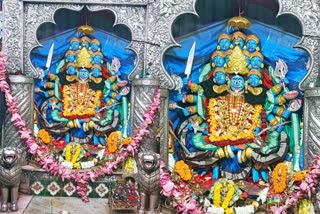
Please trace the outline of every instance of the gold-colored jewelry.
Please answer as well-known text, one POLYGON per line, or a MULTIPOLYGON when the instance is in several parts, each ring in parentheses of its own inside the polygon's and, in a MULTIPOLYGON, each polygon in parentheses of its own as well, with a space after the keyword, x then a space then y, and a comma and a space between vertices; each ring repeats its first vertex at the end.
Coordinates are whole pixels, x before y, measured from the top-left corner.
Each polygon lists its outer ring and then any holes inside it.
POLYGON ((190 95, 190 94, 186 96, 186 102, 190 103, 194 103, 194 99, 195 101, 194 96, 195 95, 190 95))
POLYGON ((261 94, 263 92, 263 88, 261 87, 253 87, 249 85, 247 89, 249 90, 247 91, 250 91, 253 95, 257 96, 261 94))
POLYGON ((283 105, 286 101, 286 99, 282 96, 280 96, 277 98, 278 102, 279 105, 283 105))
POLYGON ((218 94, 220 94, 228 90, 228 86, 225 84, 223 85, 214 85, 213 87, 213 91, 218 94))
POLYGON ((226 158, 230 158, 227 146, 224 147, 224 152, 226 156, 226 158))
POLYGON ((271 119, 269 123, 270 123, 271 126, 275 126, 278 122, 278 121, 275 117, 271 119))
POLYGON ((253 149, 249 147, 248 146, 245 150, 246 157, 249 159, 250 159, 252 155, 253 149))
POLYGON ((90 76, 90 78, 93 82, 97 84, 101 82, 102 80, 102 78, 98 77, 96 77, 90 76))
POLYGON ((75 125, 74 124, 72 120, 71 120, 67 123, 67 127, 72 128, 74 128, 75 125))
POLYGON ((228 67, 225 71, 229 74, 235 74, 235 73, 243 75, 247 75, 249 72, 249 71, 246 66, 247 62, 246 61, 245 55, 244 55, 239 47, 240 46, 236 46, 233 51, 229 59, 228 63, 228 67))
POLYGON ((72 82, 78 79, 77 75, 72 75, 74 76, 68 75, 67 74, 66 79, 68 82, 72 82))
POLYGON ((278 107, 276 111, 276 115, 278 116, 282 116, 283 113, 285 109, 282 107, 278 107))
POLYGON ((280 93, 282 89, 283 88, 279 85, 276 85, 271 88, 271 89, 275 94, 276 95, 280 93))
POLYGON ((217 151, 218 157, 221 159, 225 157, 225 154, 223 148, 219 148, 217 151))
POLYGON ((241 158, 243 164, 247 159, 246 156, 246 153, 244 152, 241 153, 241 158))

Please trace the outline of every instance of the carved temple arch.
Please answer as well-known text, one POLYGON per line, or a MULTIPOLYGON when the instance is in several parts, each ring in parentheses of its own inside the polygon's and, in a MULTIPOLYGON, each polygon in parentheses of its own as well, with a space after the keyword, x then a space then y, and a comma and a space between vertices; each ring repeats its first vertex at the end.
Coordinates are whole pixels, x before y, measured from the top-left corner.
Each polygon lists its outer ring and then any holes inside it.
MULTIPOLYGON (((81 12, 86 6, 90 12, 107 11, 111 13, 115 18, 113 25, 113 27, 117 25, 123 25, 127 27, 132 35, 138 37, 137 34, 143 32, 143 28, 138 30, 133 28, 126 19, 122 18, 117 15, 117 8, 115 7, 111 8, 107 6, 99 7, 95 6, 75 5, 66 6, 64 5, 55 5, 54 7, 52 6, 48 7, 48 9, 45 14, 40 20, 36 14, 40 12, 35 7, 29 6, 25 8, 27 12, 25 16, 26 24, 26 28, 25 35, 28 39, 24 43, 24 70, 26 74, 33 77, 37 77, 36 69, 32 63, 30 58, 32 51, 38 47, 42 47, 40 43, 37 39, 37 31, 39 27, 47 23, 52 23, 56 25, 58 24, 54 19, 56 12, 62 9, 67 9, 72 11, 81 12)), ((128 45, 127 49, 131 50, 135 53, 136 57, 136 64, 134 70, 131 72, 135 72, 139 67, 140 57, 138 53, 140 47, 134 47, 132 40, 128 45)))
MULTIPOLYGON (((302 28, 302 38, 295 46, 296 48, 300 48, 306 51, 310 57, 310 63, 307 74, 300 83, 299 86, 302 90, 306 90, 318 86, 317 78, 319 78, 317 73, 319 68, 320 57, 319 48, 319 40, 316 38, 320 35, 319 24, 319 7, 317 2, 311 0, 307 1, 302 1, 278 0, 279 6, 277 17, 287 14, 287 15, 291 15, 297 18, 301 24, 302 28)), ((183 14, 193 14, 198 15, 195 7, 197 0, 190 1, 184 0, 177 0, 175 1, 168 1, 168 3, 161 5, 161 15, 162 23, 171 23, 179 16, 183 14)), ((161 31, 163 34, 161 49, 161 60, 163 70, 164 68, 163 59, 165 51, 172 47, 179 46, 173 37, 171 29, 166 31, 165 30, 161 31)), ((305 149, 306 160, 310 162, 311 154, 320 153, 320 145, 312 138, 308 134, 305 130, 304 135, 304 140, 310 144, 309 149, 305 149), (317 152, 312 152, 310 151, 316 149, 317 152)), ((305 126, 304 131, 308 125, 308 119, 305 119, 305 126)), ((309 96, 318 96, 316 92, 309 96)), ((168 87, 168 89, 172 89, 175 87, 168 87)), ((310 109, 310 108, 306 107, 305 110, 310 109)), ((309 91, 306 95, 310 95, 309 91)), ((306 106, 309 106, 307 103, 306 106)))

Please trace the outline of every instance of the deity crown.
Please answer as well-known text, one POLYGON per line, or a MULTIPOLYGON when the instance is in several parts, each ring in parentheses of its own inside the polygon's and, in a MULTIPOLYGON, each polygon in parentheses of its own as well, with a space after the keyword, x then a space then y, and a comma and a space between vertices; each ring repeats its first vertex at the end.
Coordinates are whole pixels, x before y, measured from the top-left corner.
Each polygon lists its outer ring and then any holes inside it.
POLYGON ((236 74, 247 75, 249 72, 247 68, 246 67, 246 60, 245 56, 242 52, 240 48, 237 46, 236 46, 231 55, 229 59, 228 65, 226 70, 228 74, 236 74))
POLYGON ((76 66, 79 67, 91 68, 92 67, 90 54, 89 53, 87 49, 86 48, 82 48, 80 51, 79 56, 78 54, 78 59, 76 63, 76 66))

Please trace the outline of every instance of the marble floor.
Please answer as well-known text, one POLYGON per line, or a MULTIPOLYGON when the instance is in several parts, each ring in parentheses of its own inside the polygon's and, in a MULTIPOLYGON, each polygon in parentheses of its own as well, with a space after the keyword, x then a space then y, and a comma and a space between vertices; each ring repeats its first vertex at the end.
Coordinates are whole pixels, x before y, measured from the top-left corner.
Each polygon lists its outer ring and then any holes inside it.
MULTIPOLYGON (((110 213, 108 206, 107 199, 95 198, 90 198, 90 202, 84 204, 79 198, 71 197, 48 197, 38 196, 24 195, 20 195, 18 203, 19 210, 14 214, 106 214, 110 213)), ((120 211, 115 213, 128 214, 133 212, 120 211)), ((12 211, 7 213, 13 213, 12 211)))

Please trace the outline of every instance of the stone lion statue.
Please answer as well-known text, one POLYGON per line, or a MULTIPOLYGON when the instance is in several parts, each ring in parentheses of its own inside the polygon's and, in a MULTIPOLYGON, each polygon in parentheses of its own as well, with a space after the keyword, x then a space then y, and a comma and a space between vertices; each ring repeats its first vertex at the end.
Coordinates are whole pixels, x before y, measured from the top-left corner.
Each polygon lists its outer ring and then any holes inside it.
POLYGON ((140 152, 138 155, 138 174, 137 178, 138 182, 141 201, 139 212, 141 214, 145 213, 148 209, 150 214, 154 213, 159 204, 160 186, 160 155, 156 153, 148 151, 149 152, 140 152))
POLYGON ((0 150, 0 179, 2 199, 1 212, 8 212, 8 199, 10 194, 11 204, 10 211, 17 211, 18 209, 17 203, 18 197, 18 192, 20 181, 20 177, 22 172, 21 163, 21 155, 22 151, 20 149, 12 147, 6 147, 0 150))

